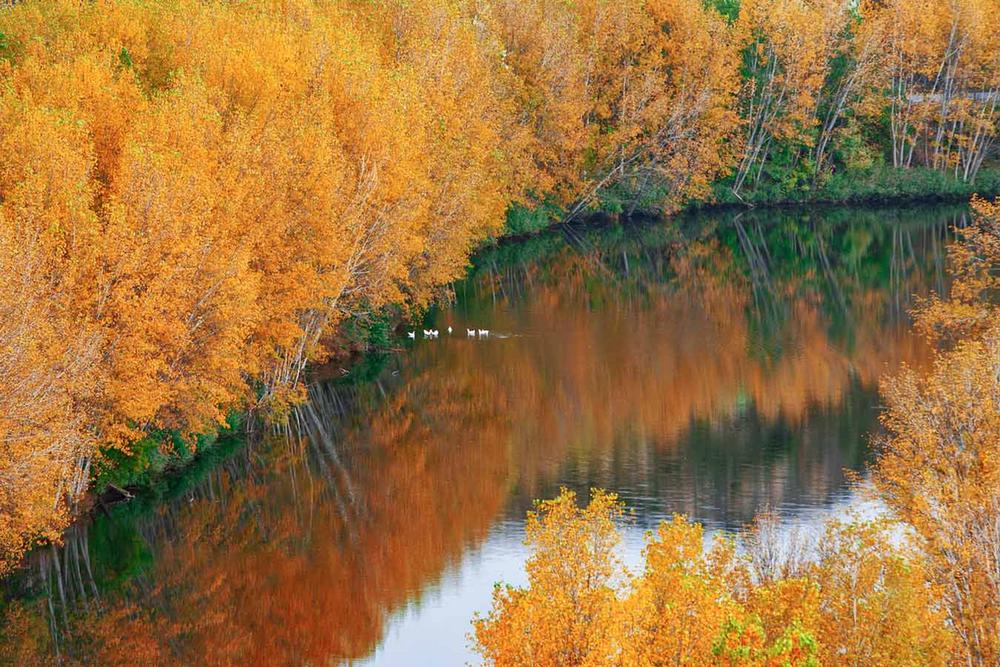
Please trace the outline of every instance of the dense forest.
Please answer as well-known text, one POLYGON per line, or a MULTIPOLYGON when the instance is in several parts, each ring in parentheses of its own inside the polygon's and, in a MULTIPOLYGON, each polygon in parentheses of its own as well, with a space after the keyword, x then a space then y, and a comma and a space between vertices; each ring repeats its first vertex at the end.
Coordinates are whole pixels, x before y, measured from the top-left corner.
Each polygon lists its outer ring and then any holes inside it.
MULTIPOLYGON (((691 203, 965 195, 998 187, 992 169, 1000 76, 1000 3, 994 0, 848 2, 844 0, 748 0, 705 5, 701 0, 474 0, 226 2, 184 0, 28 1, 0 6, 0 553, 7 569, 38 539, 58 539, 95 481, 118 469, 143 470, 163 451, 187 452, 248 409, 280 422, 302 395, 304 371, 343 347, 343 327, 383 328, 387 310, 404 315, 430 304, 444 287, 464 274, 470 253, 488 239, 591 213, 671 212, 691 203)), ((913 380, 894 385, 902 421, 909 392, 932 391, 913 380)), ((951 321, 943 304, 926 312, 928 332, 951 321)), ((992 338, 980 338, 954 353, 972 355, 992 338)))

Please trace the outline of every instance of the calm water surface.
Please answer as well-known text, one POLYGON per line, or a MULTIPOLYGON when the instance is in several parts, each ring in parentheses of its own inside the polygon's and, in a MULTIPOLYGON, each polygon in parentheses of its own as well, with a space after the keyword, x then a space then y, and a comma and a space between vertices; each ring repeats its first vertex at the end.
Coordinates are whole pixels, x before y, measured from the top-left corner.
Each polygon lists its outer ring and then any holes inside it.
POLYGON ((230 445, 147 497, 71 530, 64 549, 36 553, 28 571, 9 587, 39 611, 35 623, 69 651, 80 634, 127 631, 165 659, 187 664, 277 664, 459 665, 476 660, 467 643, 471 616, 488 608, 494 581, 523 582, 523 518, 533 499, 552 496, 564 485, 586 496, 590 487, 614 489, 637 514, 625 531, 626 560, 639 562, 644 532, 677 511, 718 530, 736 530, 767 505, 791 524, 812 526, 852 505, 854 493, 844 471, 863 470, 877 421, 877 381, 886 368, 927 363, 928 349, 908 331, 913 296, 943 289, 944 245, 965 209, 826 210, 814 212, 725 214, 633 227, 562 231, 483 252, 467 280, 455 286, 453 302, 414 326, 442 330, 438 341, 398 339, 399 352, 373 357, 310 386, 310 400, 285 433, 266 433, 253 446, 230 445), (490 329, 489 338, 467 337, 465 328, 490 329))

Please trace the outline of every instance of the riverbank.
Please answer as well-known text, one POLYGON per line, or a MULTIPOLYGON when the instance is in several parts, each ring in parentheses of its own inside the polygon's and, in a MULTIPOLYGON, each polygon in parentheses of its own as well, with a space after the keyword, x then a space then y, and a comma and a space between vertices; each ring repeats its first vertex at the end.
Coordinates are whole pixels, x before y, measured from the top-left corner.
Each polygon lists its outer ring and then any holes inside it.
POLYGON ((778 186, 762 187, 737 197, 729 188, 716 187, 715 198, 712 202, 692 202, 688 209, 708 210, 736 207, 790 207, 808 205, 896 205, 967 202, 974 194, 988 199, 1000 195, 1000 167, 981 170, 974 183, 966 183, 946 173, 926 168, 898 169, 884 167, 863 172, 830 175, 820 187, 786 188, 778 186))
MULTIPOLYGON (((105 452, 105 466, 95 475, 91 492, 80 506, 84 514, 102 509, 111 502, 128 502, 138 497, 159 497, 162 489, 170 480, 185 476, 187 470, 217 458, 220 452, 231 452, 235 442, 242 442, 261 420, 260 416, 244 410, 230 412, 226 425, 213 432, 199 435, 193 443, 173 431, 155 431, 135 444, 129 456, 114 448, 105 452)), ((826 189, 817 191, 807 200, 789 198, 769 200, 762 198, 753 206, 737 202, 720 200, 711 204, 693 204, 672 218, 682 224, 685 217, 713 212, 844 205, 893 206, 914 206, 931 203, 965 202, 971 194, 981 192, 976 188, 954 183, 943 187, 948 181, 920 172, 856 185, 845 199, 832 198, 836 190, 826 189), (920 183, 936 183, 937 187, 916 194, 913 188, 920 183)), ((311 369, 310 377, 342 376, 347 382, 356 382, 378 374, 370 366, 380 366, 371 360, 392 352, 394 337, 400 337, 405 317, 401 309, 394 306, 375 313, 363 313, 343 323, 328 345, 336 353, 324 364, 311 369)), ((530 243, 544 232, 562 226, 562 221, 537 216, 533 226, 520 225, 479 246, 471 261, 499 245, 509 248, 530 243)), ((577 227, 586 228, 619 224, 621 217, 597 209, 574 222, 577 227)), ((985 170, 979 182, 1000 192, 1000 170, 985 170)), ((657 217, 635 215, 632 220, 653 219, 657 217)), ((419 329, 420 321, 409 324, 419 329)))
MULTIPOLYGON (((947 99, 937 100, 916 69, 885 68, 883 62, 842 61, 838 53, 882 54, 881 36, 920 27, 921 58, 948 58, 956 24, 971 44, 995 22, 971 0, 950 3, 938 21, 918 21, 905 0, 856 16, 790 0, 722 12, 698 0, 662 3, 442 2, 335 5, 111 0, 102 6, 34 0, 0 9, 0 116, 4 128, 0 199, 0 443, 5 526, 0 527, 0 570, 13 565, 36 539, 56 539, 102 473, 140 476, 189 447, 196 434, 217 429, 229 412, 257 405, 281 419, 301 397, 304 370, 348 349, 337 344, 345 322, 386 345, 391 324, 445 296, 481 242, 600 212, 619 218, 640 211, 675 211, 727 180, 762 199, 833 182, 846 187, 891 155, 934 166, 959 164, 967 176, 994 162, 995 103, 967 86, 993 79, 996 44, 984 42, 948 70, 955 78, 947 99), (585 202, 569 214, 529 205, 504 218, 512 202, 585 202), (901 75, 915 82, 902 119, 891 84, 901 75), (780 99, 768 101, 776 73, 800 70, 810 74, 793 77, 780 99), (749 64, 743 56, 760 47, 769 57, 749 64)), ((927 195, 916 182, 892 195, 927 195)))
MULTIPOLYGON (((984 170, 974 187, 926 170, 885 174, 874 180, 857 182, 848 192, 837 184, 796 196, 787 194, 771 199, 762 195, 753 200, 741 202, 721 198, 713 203, 693 203, 677 214, 664 218, 646 212, 633 215, 632 220, 674 219, 680 224, 690 216, 726 211, 809 208, 814 207, 863 206, 876 208, 894 206, 910 207, 937 204, 966 203, 973 194, 990 197, 1000 194, 1000 169, 984 170), (923 183, 927 190, 915 189, 923 183)), ((174 474, 193 462, 200 452, 212 451, 218 443, 241 437, 260 417, 245 410, 230 413, 226 426, 216 432, 200 435, 195 443, 188 443, 176 433, 163 431, 152 434, 137 444, 129 458, 116 449, 108 454, 117 464, 95 478, 99 495, 105 493, 112 485, 138 493, 159 483, 165 474, 174 474)), ((372 353, 392 353, 394 338, 401 337, 404 326, 419 328, 423 323, 414 321, 407 324, 403 311, 396 305, 376 313, 364 313, 344 322, 327 344, 334 352, 330 359, 310 371, 310 379, 338 376, 355 383, 378 373, 370 369, 372 353)), ((470 259, 471 267, 479 256, 500 244, 509 247, 530 242, 534 237, 563 226, 562 220, 549 217, 557 210, 548 206, 541 212, 514 211, 515 225, 506 227, 501 235, 480 245, 470 259)), ((573 222, 576 227, 587 228, 619 224, 622 218, 605 211, 595 210, 573 222)))
MULTIPOLYGON (((790 208, 808 206, 874 206, 967 203, 973 195, 989 199, 1000 195, 1000 167, 982 168, 974 183, 967 183, 942 172, 922 167, 907 170, 884 167, 858 172, 830 175, 820 187, 791 188, 780 184, 766 184, 737 196, 726 182, 715 185, 711 199, 691 200, 680 212, 704 212, 758 208, 790 208)), ((501 238, 526 238, 561 224, 565 211, 552 203, 543 203, 531 209, 520 206, 510 208, 501 238)), ((623 198, 611 197, 602 200, 589 214, 589 219, 604 221, 623 215, 623 198)), ((630 217, 642 218, 659 215, 640 210, 630 217)))
MULTIPOLYGON (((138 495, 161 483, 164 475, 174 475, 193 463, 202 453, 210 454, 219 444, 242 438, 262 418, 247 411, 230 413, 227 426, 214 433, 200 435, 195 443, 188 443, 176 433, 163 431, 152 434, 137 445, 132 456, 126 456, 116 449, 107 454, 116 465, 95 477, 96 498, 116 486, 138 495)), ((383 358, 394 350, 393 341, 402 337, 405 327, 419 328, 426 323, 418 321, 407 322, 402 310, 394 306, 377 313, 365 313, 345 322, 327 345, 336 352, 327 362, 310 370, 310 380, 338 377, 347 382, 359 382, 377 376, 383 358)), ((711 205, 694 205, 670 218, 682 226, 689 217, 718 212, 734 212, 742 210, 792 209, 819 206, 915 207, 938 203, 963 203, 969 201, 965 190, 953 189, 950 193, 942 189, 916 197, 891 196, 892 192, 905 193, 907 189, 883 180, 879 187, 867 191, 880 193, 878 198, 838 200, 818 197, 807 201, 788 199, 760 203, 756 206, 721 201, 711 205)), ((536 239, 562 226, 563 222, 550 220, 533 228, 506 229, 504 233, 487 243, 481 244, 470 260, 470 267, 499 246, 515 248, 523 245, 530 254, 536 239)), ((601 211, 594 211, 573 223, 577 228, 590 228, 620 224, 621 218, 601 211)), ((984 172, 993 184, 1000 189, 1000 170, 984 172)), ((927 176, 923 174, 918 178, 900 178, 899 183, 912 184, 927 176)), ((659 220, 657 216, 634 215, 631 220, 659 220)), ((561 241, 550 239, 544 245, 561 245, 561 241)), ((866 191, 858 187, 854 193, 866 191)))

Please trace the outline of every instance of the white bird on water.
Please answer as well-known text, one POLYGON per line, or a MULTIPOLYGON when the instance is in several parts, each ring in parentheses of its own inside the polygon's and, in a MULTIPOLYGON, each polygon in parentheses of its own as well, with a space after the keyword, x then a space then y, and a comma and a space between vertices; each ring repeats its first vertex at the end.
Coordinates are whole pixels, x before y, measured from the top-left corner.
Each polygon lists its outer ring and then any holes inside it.
POLYGON ((414 331, 409 331, 411 332, 407 332, 407 337, 411 339, 415 339, 416 337, 416 332, 414 331))
POLYGON ((434 331, 430 330, 423 330, 423 334, 424 338, 428 338, 432 337, 434 331))
POLYGON ((476 334, 476 330, 474 329, 467 329, 467 336, 472 337, 474 337, 476 334))
POLYGON ((447 329, 447 333, 450 334, 451 334, 453 330, 451 326, 448 326, 447 329))
POLYGON ((479 329, 477 334, 481 337, 488 337, 491 331, 483 329, 479 329))

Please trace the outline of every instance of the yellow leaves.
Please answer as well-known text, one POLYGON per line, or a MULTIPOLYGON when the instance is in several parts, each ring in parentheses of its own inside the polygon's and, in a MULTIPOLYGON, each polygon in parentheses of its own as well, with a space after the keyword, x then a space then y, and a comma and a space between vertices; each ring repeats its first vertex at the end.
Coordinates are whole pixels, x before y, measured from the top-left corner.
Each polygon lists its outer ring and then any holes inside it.
POLYGON ((1000 407, 997 403, 996 368, 997 338, 995 329, 984 342, 962 342, 957 348, 938 359, 930 376, 918 377, 908 371, 886 381, 882 391, 890 406, 882 420, 893 435, 880 443, 883 451, 879 464, 877 482, 890 504, 919 530, 934 528, 951 511, 965 514, 967 502, 975 502, 983 491, 991 494, 1000 477, 995 454, 996 440, 1000 427, 1000 407), (914 506, 916 498, 924 499, 914 506), (920 510, 928 502, 927 510, 920 510))
POLYGON ((968 183, 974 179, 997 132, 996 83, 1000 77, 1000 44, 995 27, 1000 17, 1000 4, 993 0, 951 0, 944 2, 933 0, 896 0, 886 3, 865 5, 865 23, 883 38, 884 51, 877 83, 870 92, 869 113, 885 112, 889 115, 894 165, 905 168, 917 163, 952 173, 968 183))
POLYGON ((635 600, 625 605, 632 608, 628 621, 642 628, 644 633, 624 649, 625 664, 701 664, 711 656, 716 638, 725 621, 740 612, 739 605, 731 598, 725 577, 713 567, 713 553, 704 553, 704 536, 700 525, 689 523, 683 516, 674 516, 671 521, 662 523, 645 548, 645 572, 635 585, 635 600))
POLYGON ((526 153, 533 164, 527 183, 529 189, 540 195, 552 195, 559 203, 568 203, 577 196, 586 150, 592 130, 586 126, 586 118, 594 93, 588 88, 587 67, 576 6, 557 0, 540 0, 526 3, 513 0, 501 0, 490 4, 489 11, 503 45, 503 61, 514 76, 510 82, 516 111, 515 122, 523 131, 526 153))
POLYGON ((738 194, 750 177, 758 178, 775 141, 787 146, 810 145, 814 126, 818 123, 816 116, 817 102, 850 15, 844 0, 742 0, 734 31, 742 52, 745 81, 739 97, 739 106, 744 128, 740 155, 732 190, 738 194))
MULTIPOLYGON (((0 335, 9 364, 0 394, 38 407, 45 420, 30 420, 11 406, 8 468, 37 483, 9 493, 10 513, 27 518, 10 532, 61 525, 83 491, 98 444, 124 449, 154 427, 188 434, 215 427, 228 410, 263 402, 280 412, 298 397, 305 366, 331 353, 324 344, 347 313, 397 303, 421 307, 463 271, 472 248, 500 230, 509 202, 547 199, 579 212, 610 187, 634 192, 629 208, 645 196, 654 208, 670 211, 691 196, 707 196, 712 182, 735 166, 741 180, 766 159, 772 139, 802 139, 815 123, 816 101, 848 12, 837 0, 745 0, 735 28, 700 0, 529 0, 433 0, 368 2, 139 0, 38 0, 3 9, 0 20, 6 46, 0 64, 0 249, 0 335), (740 87, 740 49, 744 49, 753 81, 740 87), (737 142, 741 104, 747 139, 737 142)), ((996 15, 995 0, 956 0, 915 16, 897 2, 883 12, 864 5, 911 73, 926 73, 941 49, 941 27, 956 20, 967 38, 956 80, 966 88, 995 80, 996 31, 982 30, 996 15), (933 40, 904 41, 909 27, 933 40)), ((993 135, 995 116, 958 101, 948 118, 976 131, 948 141, 971 174, 993 135)), ((958 287, 969 294, 952 319, 978 319, 970 300, 993 284, 971 273, 958 287)))
MULTIPOLYGON (((621 505, 604 492, 594 491, 590 507, 577 508, 573 493, 563 490, 558 498, 539 504, 539 511, 529 514, 527 543, 535 548, 527 564, 529 580, 527 588, 496 588, 491 614, 474 622, 477 647, 489 665, 714 665, 769 666, 836 664, 881 665, 938 665, 948 660, 952 636, 937 603, 938 590, 929 585, 919 556, 907 550, 904 537, 887 521, 841 523, 831 522, 808 563, 797 574, 761 578, 754 573, 751 560, 734 541, 721 537, 706 551, 702 527, 676 515, 649 535, 642 575, 632 577, 614 556, 621 505)), ((757 530, 751 537, 774 551, 785 548, 781 535, 757 530)))
POLYGON ((967 664, 993 664, 1000 655, 1000 580, 997 576, 1000 550, 1000 415, 1000 325, 995 302, 995 269, 1000 253, 997 224, 997 205, 975 200, 976 217, 949 252, 955 282, 950 301, 936 297, 918 311, 918 326, 937 340, 950 346, 939 353, 931 370, 923 375, 907 370, 885 380, 881 391, 888 407, 882 417, 887 433, 879 442, 880 456, 872 478, 884 502, 911 527, 926 558, 927 576, 942 599, 943 612, 956 631, 956 657, 967 664))
MULTIPOLYGON (((70 115, 16 99, 5 90, 0 95, 0 185, 0 319, 0 545, 3 556, 18 557, 37 533, 55 540, 68 517, 67 507, 57 501, 61 494, 86 487, 86 471, 71 468, 78 457, 94 446, 94 440, 75 404, 92 388, 99 336, 87 321, 77 321, 74 296, 89 289, 87 273, 60 260, 71 253, 89 257, 96 233, 88 175, 93 163, 90 152, 80 149, 81 128, 70 115)), ((0 571, 12 564, 7 558, 0 558, 0 571)))
POLYGON ((692 195, 705 194, 709 181, 726 171, 729 153, 724 146, 737 124, 730 98, 736 87, 736 57, 724 20, 697 0, 631 0, 611 3, 601 0, 573 3, 540 0, 531 2, 496 2, 490 10, 505 48, 504 62, 511 67, 517 122, 526 134, 526 152, 535 164, 525 185, 538 198, 546 197, 562 205, 588 206, 601 189, 624 184, 639 196, 656 187, 669 192, 655 204, 669 210, 692 195))
POLYGON ((504 91, 495 69, 493 37, 477 32, 473 6, 431 1, 418 8, 367 14, 370 26, 342 6, 290 3, 106 2, 83 4, 55 0, 14 7, 0 14, 0 30, 12 46, 0 81, 0 259, 6 275, 0 283, 0 311, 12 316, 0 329, 10 367, 2 392, 50 419, 50 427, 12 420, 5 511, 22 518, 4 536, 4 545, 30 540, 34 527, 53 535, 87 486, 90 462, 98 445, 124 449, 152 428, 169 428, 186 435, 214 428, 228 411, 254 402, 250 383, 259 382, 277 409, 298 398, 304 365, 329 353, 321 344, 347 312, 403 301, 424 305, 439 286, 459 276, 475 243, 499 229, 515 178, 505 153, 511 103, 493 104, 504 91), (403 59, 381 48, 396 18, 410 18, 403 59), (435 38, 450 39, 449 59, 437 58, 435 38), (57 415, 30 396, 43 393, 57 415))
POLYGON ((821 645, 824 665, 842 662, 848 664, 883 665, 913 664, 932 665, 947 663, 952 639, 939 604, 940 591, 929 585, 920 555, 910 550, 900 526, 886 521, 862 523, 855 520, 851 523, 830 522, 819 544, 819 560, 812 575, 821 583, 823 591, 819 617, 821 635, 825 640, 821 645))
POLYGON ((407 291, 411 302, 421 307, 429 301, 435 286, 457 278, 464 268, 465 260, 478 240, 499 232, 506 206, 519 192, 514 180, 527 177, 513 173, 507 161, 518 149, 508 143, 514 125, 510 100, 505 99, 504 83, 493 73, 493 38, 476 29, 477 18, 471 5, 430 0, 419 3, 383 3, 385 16, 380 25, 387 52, 394 64, 412 75, 419 86, 404 122, 412 126, 415 116, 423 119, 426 131, 419 144, 411 141, 415 161, 427 166, 412 165, 408 174, 422 174, 425 179, 415 188, 424 195, 411 205, 420 205, 420 231, 427 243, 415 249, 420 257, 410 269, 407 291))
POLYGON ((116 411, 108 418, 142 425, 156 418, 161 425, 186 431, 208 428, 220 418, 219 406, 234 405, 245 389, 240 373, 244 342, 254 322, 253 278, 249 271, 249 244, 240 227, 241 216, 229 203, 240 198, 241 190, 222 173, 222 121, 211 107, 203 84, 179 79, 173 91, 157 98, 149 112, 137 122, 108 196, 106 237, 109 244, 106 265, 113 282, 107 298, 107 335, 117 339, 105 388, 116 411), (136 321, 148 323, 146 327, 134 327, 136 321), (224 198, 220 183, 227 184, 224 198))
POLYGON ((916 327, 934 342, 950 342, 980 336, 994 324, 997 318, 997 306, 990 299, 1000 285, 997 269, 1000 265, 1000 199, 993 202, 973 198, 973 215, 969 225, 957 230, 961 242, 949 246, 949 269, 954 277, 948 300, 935 295, 919 308, 916 327))
POLYGON ((491 663, 499 665, 607 665, 618 649, 611 631, 617 623, 616 579, 621 576, 621 564, 614 551, 619 538, 615 524, 622 516, 623 508, 614 495, 595 490, 587 508, 578 508, 574 492, 563 489, 559 497, 539 503, 537 510, 528 514, 525 542, 535 550, 526 564, 529 582, 528 589, 499 588, 494 592, 495 609, 485 618, 475 620, 475 633, 481 652, 491 663))
POLYGON ((764 632, 757 619, 751 618, 744 622, 729 618, 714 646, 715 664, 769 667, 814 667, 819 664, 816 658, 816 643, 810 634, 806 632, 796 622, 784 629, 780 637, 772 643, 767 643, 764 632))
POLYGON ((734 95, 738 85, 737 46, 724 19, 702 3, 690 0, 647 0, 644 7, 637 71, 628 74, 644 83, 632 87, 626 95, 625 106, 631 108, 634 116, 631 120, 640 150, 648 151, 646 169, 653 169, 667 186, 670 194, 662 206, 668 210, 689 198, 707 196, 711 182, 729 171, 733 158, 731 143, 738 126, 734 95))

